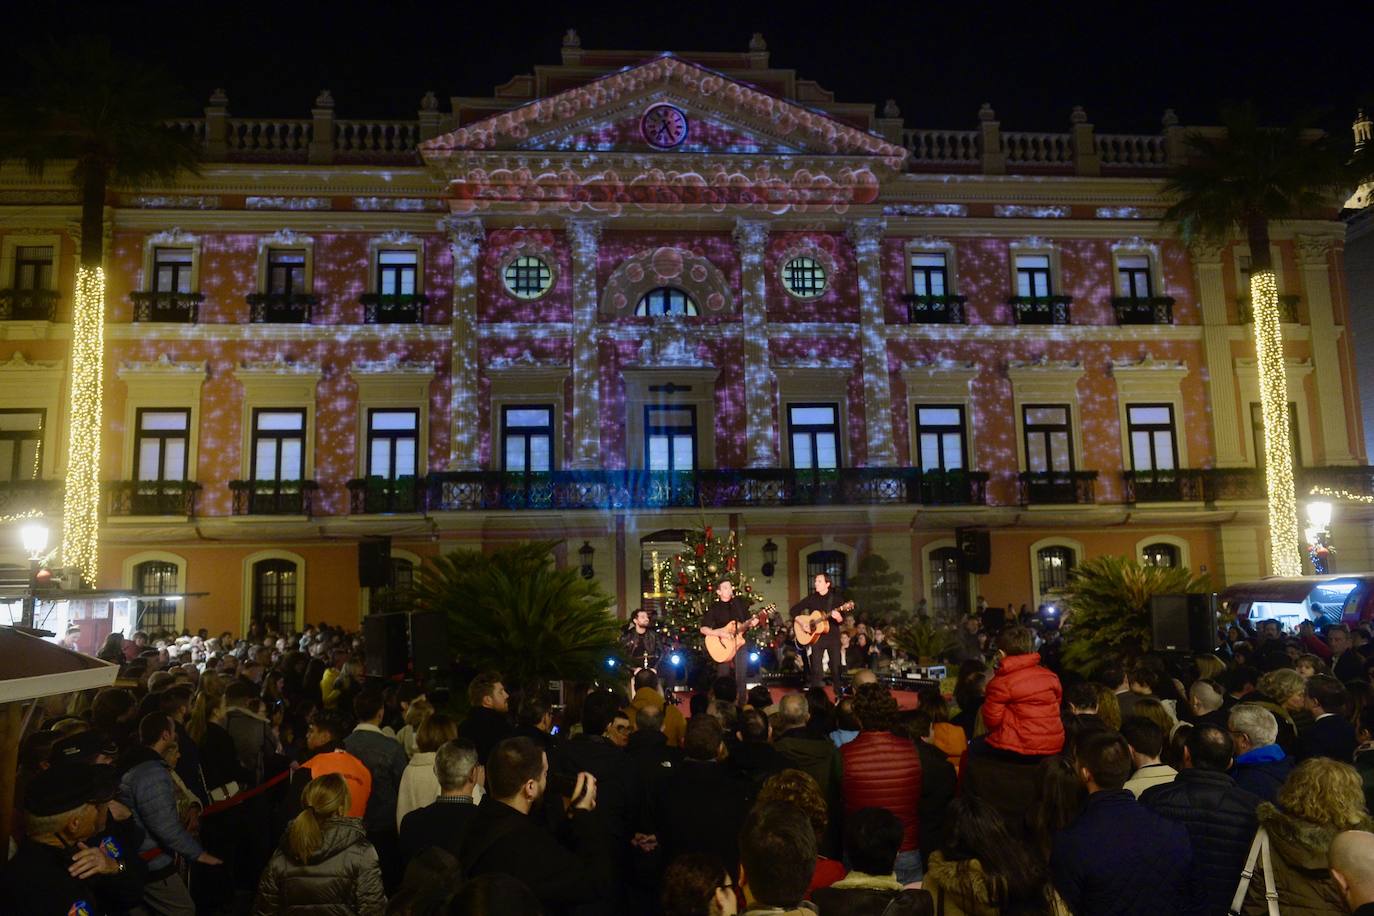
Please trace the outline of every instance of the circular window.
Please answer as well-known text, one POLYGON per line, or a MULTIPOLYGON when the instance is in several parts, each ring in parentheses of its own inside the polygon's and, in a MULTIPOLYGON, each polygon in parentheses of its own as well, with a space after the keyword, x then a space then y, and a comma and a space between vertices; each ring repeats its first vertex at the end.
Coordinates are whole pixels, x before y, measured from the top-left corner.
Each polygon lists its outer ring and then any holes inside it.
POLYGON ((824 293, 827 283, 826 268, 816 259, 806 256, 797 256, 787 261, 783 268, 782 275, 784 286, 791 295, 805 299, 816 298, 824 293))
POLYGON ((642 316, 697 316, 699 312, 696 302, 683 290, 673 287, 659 287, 651 290, 642 297, 636 306, 635 314, 642 316))
POLYGON ((510 293, 520 299, 535 299, 543 295, 552 285, 552 272, 546 262, 535 256, 523 255, 515 258, 504 269, 504 283, 510 293))

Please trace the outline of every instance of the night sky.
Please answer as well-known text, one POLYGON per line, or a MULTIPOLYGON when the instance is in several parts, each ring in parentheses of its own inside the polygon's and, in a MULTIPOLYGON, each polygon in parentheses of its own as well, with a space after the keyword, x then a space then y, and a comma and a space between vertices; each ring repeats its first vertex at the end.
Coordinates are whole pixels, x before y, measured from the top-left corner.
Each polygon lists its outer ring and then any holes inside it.
MULTIPOLYGON (((1374 14, 1367 2, 1323 3, 1114 2, 1001 4, 972 2, 698 3, 583 4, 358 2, 276 3, 232 2, 210 4, 87 2, 13 5, 3 14, 9 45, 20 36, 59 36, 72 27, 109 37, 119 51, 162 65, 185 93, 187 114, 197 113, 215 85, 226 88, 234 116, 305 117, 319 88, 332 89, 339 117, 412 117, 425 90, 451 95, 489 95, 494 86, 539 64, 557 64, 563 30, 576 27, 586 49, 744 50, 752 31, 763 32, 775 66, 794 68, 848 102, 896 99, 909 126, 973 129, 980 102, 991 101, 1005 129, 1067 131, 1070 107, 1082 104, 1100 131, 1155 132, 1165 107, 1175 108, 1184 124, 1214 123, 1221 103, 1252 98, 1266 120, 1278 122, 1310 111, 1323 126, 1347 132, 1356 105, 1374 106, 1374 14)), ((24 65, 7 52, 0 63, 0 77, 9 86, 25 83, 24 65)))

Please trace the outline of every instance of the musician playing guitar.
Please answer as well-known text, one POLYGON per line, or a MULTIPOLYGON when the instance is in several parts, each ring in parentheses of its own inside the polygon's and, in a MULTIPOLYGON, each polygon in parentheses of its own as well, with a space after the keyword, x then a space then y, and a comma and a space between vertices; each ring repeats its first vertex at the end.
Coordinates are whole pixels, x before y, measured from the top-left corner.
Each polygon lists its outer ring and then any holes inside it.
POLYGON ((839 628, 843 618, 840 608, 843 603, 828 574, 821 571, 813 579, 814 591, 790 609, 792 619, 822 611, 830 628, 806 649, 809 673, 809 687, 822 687, 824 673, 823 658, 828 651, 832 685, 838 690, 843 672, 840 663, 840 637, 839 628))
POLYGON ((626 657, 636 672, 643 668, 651 668, 657 671, 666 696, 671 700, 673 687, 675 683, 675 670, 666 656, 670 653, 668 644, 659 633, 650 628, 650 612, 641 607, 632 614, 630 626, 622 632, 621 643, 626 657))
MULTIPOLYGON (((716 587, 716 600, 709 605, 703 615, 700 631, 703 636, 729 637, 735 635, 730 626, 731 622, 741 626, 753 619, 748 602, 735 594, 732 581, 728 578, 721 578, 716 587)), ((751 645, 745 644, 731 660, 717 664, 716 677, 733 675, 737 686, 737 704, 743 705, 746 698, 746 671, 751 645)))

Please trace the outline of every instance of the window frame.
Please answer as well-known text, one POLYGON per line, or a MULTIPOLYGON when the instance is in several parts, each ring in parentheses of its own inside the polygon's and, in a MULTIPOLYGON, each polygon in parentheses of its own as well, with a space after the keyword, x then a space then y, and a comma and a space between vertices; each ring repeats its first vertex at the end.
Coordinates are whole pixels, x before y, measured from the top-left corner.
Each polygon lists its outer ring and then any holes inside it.
POLYGON ((56 282, 58 247, 51 243, 34 244, 22 242, 15 244, 11 277, 11 287, 17 290, 41 290, 50 291, 56 289, 56 282), (21 283, 21 274, 26 266, 31 267, 47 266, 46 281, 28 285, 21 283), (49 252, 49 258, 45 261, 24 258, 20 254, 27 249, 40 249, 45 247, 49 252))
POLYGON ((165 407, 139 406, 134 409, 134 432, 131 480, 162 483, 167 482, 188 482, 190 469, 192 412, 190 407, 165 407), (180 436, 183 441, 182 468, 180 478, 169 478, 164 475, 165 468, 167 440, 178 438, 173 430, 158 430, 144 431, 142 424, 145 413, 179 413, 185 415, 185 424, 180 436), (158 440, 158 476, 154 478, 144 478, 140 476, 142 468, 141 464, 142 448, 144 440, 158 440))
POLYGON ((1132 472, 1176 472, 1182 467, 1179 454, 1177 428, 1177 418, 1175 406, 1172 402, 1128 402, 1125 406, 1127 425, 1127 441, 1129 445, 1129 462, 1132 472), (1134 434, 1138 431, 1149 433, 1151 466, 1147 468, 1138 467, 1135 459, 1134 434), (1168 410, 1169 420, 1167 425, 1155 423, 1138 423, 1132 419, 1131 413, 1134 408, 1151 409, 1162 408, 1168 410), (1169 439, 1172 458, 1172 468, 1159 468, 1155 450, 1155 434, 1166 430, 1169 434, 1169 439))
POLYGON ((938 249, 909 249, 907 253, 908 269, 908 290, 911 295, 933 297, 955 295, 951 282, 952 270, 951 268, 952 256, 950 251, 938 249), (915 259, 920 256, 932 257, 939 256, 944 264, 939 267, 915 264, 915 259), (943 287, 943 293, 931 292, 931 278, 938 273, 943 287), (917 278, 919 274, 925 286, 924 292, 917 289, 917 278))
POLYGON ((635 306, 633 314, 637 317, 664 318, 693 318, 700 317, 700 308, 694 297, 686 290, 680 287, 664 285, 652 288, 641 295, 635 306), (678 313, 669 311, 659 312, 652 312, 648 304, 657 293, 662 293, 665 306, 671 304, 671 294, 680 294, 684 302, 684 312, 678 313), (645 306, 645 312, 640 312, 640 306, 645 306))
POLYGON ((1139 552, 1142 565, 1160 566, 1160 564, 1151 561, 1152 552, 1168 551, 1172 561, 1166 568, 1180 568, 1183 564, 1182 552, 1176 544, 1155 540, 1141 547, 1139 552))
POLYGON ((1155 264, 1154 259, 1149 252, 1134 251, 1122 251, 1115 254, 1115 295, 1119 297, 1136 298, 1151 298, 1155 296, 1155 264), (1127 258, 1136 258, 1144 260, 1145 264, 1144 268, 1124 266, 1122 262, 1127 258), (1137 276, 1144 274, 1144 292, 1140 293, 1136 288, 1137 276))
POLYGON ((190 245, 166 243, 168 244, 153 244, 151 252, 151 285, 148 291, 185 294, 197 292, 196 248, 190 245), (171 267, 172 282, 170 288, 164 288, 161 281, 163 266, 171 267), (185 252, 186 260, 163 260, 163 254, 170 252, 185 252), (184 275, 186 288, 182 290, 180 282, 184 275))
POLYGON ((407 477, 414 479, 420 477, 419 468, 422 457, 420 432, 421 414, 420 408, 388 406, 367 406, 366 410, 365 455, 365 478, 382 477, 373 470, 373 446, 376 441, 386 440, 389 444, 388 450, 390 474, 382 478, 391 483, 407 477), (372 424, 377 414, 408 414, 415 420, 410 430, 376 430, 372 424), (396 474, 397 443, 408 438, 414 441, 414 466, 411 473, 407 475, 396 474))
POLYGON ((803 301, 811 301, 822 297, 830 290, 831 270, 814 252, 800 252, 787 257, 779 267, 779 279, 785 292, 794 298, 803 301), (794 288, 793 281, 804 274, 803 288, 794 288), (798 266, 794 271, 793 267, 804 261, 808 264, 798 266), (817 272, 819 276, 818 286, 816 278, 817 272))
POLYGON ((841 425, 841 408, 839 403, 831 401, 796 401, 785 403, 788 444, 788 465, 791 469, 817 472, 837 470, 844 467, 843 458, 843 439, 841 425), (831 424, 798 424, 793 421, 793 411, 799 409, 824 408, 831 410, 832 420, 831 424), (822 467, 815 463, 818 455, 817 436, 828 431, 832 436, 834 441, 835 467, 822 467), (794 437, 799 434, 809 436, 813 462, 811 466, 801 468, 797 463, 797 457, 794 437))
POLYGON ((421 294, 423 289, 421 281, 423 262, 422 252, 417 246, 381 244, 375 248, 373 262, 373 279, 376 294, 386 296, 408 296, 421 294), (405 253, 413 256, 413 262, 406 264, 383 264, 384 255, 405 253), (412 291, 408 293, 400 292, 402 272, 406 270, 414 271, 411 280, 412 291), (386 287, 388 274, 394 274, 397 281, 395 291, 388 291, 386 287))
POLYGON ((842 593, 848 583, 849 557, 847 553, 832 546, 820 546, 816 549, 810 549, 801 557, 802 565, 806 572, 805 580, 810 593, 810 585, 817 574, 824 572, 831 576, 832 590, 842 593))
POLYGON ((252 406, 251 413, 249 468, 249 481, 258 482, 258 445, 262 438, 276 440, 275 457, 276 477, 261 481, 279 483, 309 479, 307 455, 309 412, 303 407, 265 406, 252 406), (300 473, 299 477, 281 477, 281 470, 283 442, 298 436, 301 444, 300 473), (260 416, 265 414, 293 414, 301 416, 300 430, 260 430, 258 424, 260 416), (296 433, 289 437, 286 433, 296 433))
MULTIPOLYGON (((971 575, 965 569, 961 552, 957 546, 946 543, 939 546, 933 547, 927 552, 925 572, 929 580, 927 601, 931 614, 938 619, 941 611, 952 612, 960 616, 966 615, 970 608, 970 599, 972 592, 970 585, 971 575), (944 608, 943 603, 936 599, 943 592, 937 588, 936 562, 947 565, 951 560, 957 577, 957 605, 953 608, 944 608)), ((942 575, 947 579, 948 575, 946 570, 942 575)), ((948 594, 949 590, 944 588, 943 594, 948 594)))
POLYGON ((1012 255, 1013 281, 1013 295, 1020 297, 1047 298, 1055 295, 1055 259, 1052 252, 1039 250, 1013 250, 1012 255), (1023 267, 1020 260, 1024 258, 1042 258, 1046 261, 1043 267, 1023 267), (1045 292, 1035 292, 1035 278, 1043 273, 1045 281, 1045 292), (1021 281, 1024 275, 1027 279, 1029 293, 1021 293, 1021 281))
POLYGON ((1071 572, 1079 563, 1079 550, 1067 544, 1059 543, 1035 545, 1033 555, 1035 566, 1035 583, 1037 591, 1035 598, 1037 603, 1065 585, 1071 572), (1055 577, 1063 580, 1052 585, 1047 584, 1045 560, 1049 554, 1061 552, 1068 558, 1064 566, 1062 576, 1055 577))
POLYGON ((11 457, 11 465, 7 472, 9 476, 0 478, 0 482, 16 482, 43 479, 43 472, 46 455, 45 439, 47 432, 48 410, 44 407, 2 407, 0 411, 2 415, 13 415, 36 414, 40 420, 38 430, 0 430, 0 440, 15 442, 14 452, 11 457), (36 433, 37 446, 35 454, 35 461, 37 473, 31 476, 14 476, 15 472, 19 468, 23 442, 32 441, 35 437, 29 433, 36 433))
POLYGON ((505 261, 500 270, 503 287, 508 294, 522 302, 531 302, 542 298, 553 290, 556 280, 556 274, 550 258, 545 252, 531 252, 522 250, 505 261), (516 270, 517 278, 526 277, 532 268, 536 275, 548 281, 535 292, 521 291, 512 283, 511 272, 516 270), (528 260, 536 261, 539 266, 533 269, 530 265, 520 263, 528 260))
POLYGON ((967 405, 961 402, 943 404, 920 402, 916 402, 914 406, 913 419, 913 439, 915 452, 913 456, 913 464, 924 473, 958 470, 969 471, 967 405), (957 428, 947 424, 922 425, 920 417, 922 410, 952 410, 958 410, 960 421, 957 428), (924 450, 922 446, 922 437, 925 430, 932 430, 939 438, 939 450, 940 466, 936 468, 927 468, 924 464, 924 450), (945 467, 944 437, 957 433, 959 437, 961 466, 957 468, 945 467))
POLYGON ((268 246, 265 256, 265 265, 264 292, 271 295, 282 295, 286 296, 307 294, 311 293, 309 272, 310 252, 304 248, 288 246, 268 246), (275 282, 275 274, 282 265, 278 259, 284 256, 298 257, 300 262, 290 264, 286 274, 287 281, 282 288, 277 288, 275 282), (291 278, 299 272, 299 284, 292 283, 291 278))
POLYGON ((1022 431, 1024 454, 1024 470, 1030 473, 1073 473, 1076 469, 1073 410, 1071 403, 1046 403, 1037 401, 1018 404, 1022 431), (1068 456, 1068 468, 1063 470, 1057 470, 1054 466, 1050 435, 1061 431, 1065 434, 1068 456), (1065 417, 1065 424, 1030 424, 1028 417, 1028 411, 1037 409, 1063 409, 1065 417), (1033 433, 1045 436, 1045 454, 1048 460, 1046 468, 1038 470, 1031 467, 1031 438, 1033 433))
POLYGON ((300 590, 303 586, 299 563, 285 557, 266 557, 253 562, 250 567, 251 590, 249 604, 249 621, 259 623, 263 632, 272 632, 272 626, 264 620, 261 588, 264 574, 274 572, 279 575, 289 572, 291 576, 291 589, 289 599, 279 593, 283 590, 278 586, 277 602, 279 606, 274 624, 276 632, 280 633, 295 629, 297 625, 296 616, 300 608, 300 590), (289 603, 290 618, 287 627, 283 628, 282 612, 289 603))
POLYGON ((698 456, 699 448, 699 418, 696 405, 688 403, 646 403, 642 405, 643 427, 643 466, 645 470, 662 473, 693 473, 701 467, 698 456), (683 430, 689 430, 692 444, 692 467, 684 469, 675 467, 675 455, 674 438, 681 435, 683 430), (650 444, 655 435, 664 436, 668 439, 668 451, 669 467, 664 469, 655 469, 651 467, 651 451, 650 444), (686 411, 691 418, 690 426, 656 424, 650 420, 655 412, 686 411))
POLYGON ((138 594, 137 606, 133 628, 149 631, 151 626, 146 622, 150 609, 159 615, 160 621, 152 631, 162 632, 179 630, 179 602, 167 600, 158 596, 180 594, 181 569, 178 564, 164 559, 149 558, 134 564, 132 568, 133 585, 138 594), (146 591, 149 572, 148 567, 158 567, 156 573, 162 586, 167 584, 166 580, 170 575, 170 590, 146 591), (163 617, 170 615, 171 623, 160 622, 163 617))
POLYGON ((558 469, 555 448, 555 405, 551 403, 527 403, 503 402, 499 405, 500 415, 500 432, 499 436, 500 468, 503 473, 529 474, 538 473, 548 473, 558 469), (508 414, 513 410, 546 410, 548 422, 546 426, 522 426, 510 427, 508 414), (541 470, 531 468, 531 440, 540 435, 546 436, 548 440, 549 468, 541 470), (523 439, 524 468, 511 470, 508 466, 508 442, 513 436, 523 439))

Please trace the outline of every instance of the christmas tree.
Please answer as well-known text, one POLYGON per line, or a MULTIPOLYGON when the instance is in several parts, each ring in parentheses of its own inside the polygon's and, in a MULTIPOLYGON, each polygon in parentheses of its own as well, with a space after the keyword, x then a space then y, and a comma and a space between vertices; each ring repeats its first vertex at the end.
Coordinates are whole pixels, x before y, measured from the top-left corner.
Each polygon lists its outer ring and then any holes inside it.
MULTIPOLYGON (((742 597, 756 613, 768 600, 754 589, 752 579, 741 572, 738 553, 739 545, 734 532, 718 538, 710 525, 701 530, 688 532, 685 538, 687 550, 661 564, 664 591, 668 592, 657 627, 668 641, 693 650, 701 650, 703 645, 700 629, 704 612, 716 597, 716 586, 722 578, 728 577, 734 585, 736 595, 742 597)), ((749 638, 757 645, 773 645, 779 627, 777 615, 770 615, 768 623, 754 629, 749 638)))

